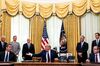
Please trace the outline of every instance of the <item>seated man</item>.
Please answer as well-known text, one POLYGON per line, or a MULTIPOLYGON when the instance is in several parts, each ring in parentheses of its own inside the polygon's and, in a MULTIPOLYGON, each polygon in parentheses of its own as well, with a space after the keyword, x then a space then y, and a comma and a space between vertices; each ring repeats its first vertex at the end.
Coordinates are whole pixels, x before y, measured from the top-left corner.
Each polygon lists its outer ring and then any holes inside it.
POLYGON ((9 45, 6 45, 6 50, 2 52, 0 52, 0 61, 5 62, 11 62, 9 61, 14 62, 15 62, 17 57, 16 56, 13 52, 11 52, 12 47, 11 44, 7 44, 9 45))
POLYGON ((93 53, 90 54, 89 59, 86 60, 86 62, 96 63, 100 63, 100 55, 98 46, 94 46, 93 49, 93 53))
POLYGON ((42 58, 42 62, 54 62, 54 61, 58 56, 56 52, 57 51, 51 50, 51 47, 48 43, 46 46, 45 44, 45 49, 43 50, 38 54, 33 54, 33 57, 41 57, 42 58))

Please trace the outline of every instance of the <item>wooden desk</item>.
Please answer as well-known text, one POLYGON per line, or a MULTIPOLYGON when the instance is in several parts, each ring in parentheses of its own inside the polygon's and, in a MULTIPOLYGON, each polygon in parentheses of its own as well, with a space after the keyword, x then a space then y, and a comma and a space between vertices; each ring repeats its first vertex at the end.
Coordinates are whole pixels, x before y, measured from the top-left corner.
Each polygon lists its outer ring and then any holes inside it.
POLYGON ((87 63, 85 64, 80 64, 83 66, 100 66, 100 64, 95 64, 91 63, 87 63))
POLYGON ((0 66, 14 66, 14 64, 12 63, 0 63, 0 66))
POLYGON ((14 66, 80 66, 80 64, 76 63, 64 63, 58 62, 50 63, 38 62, 23 62, 19 63, 18 62, 14 63, 14 66))

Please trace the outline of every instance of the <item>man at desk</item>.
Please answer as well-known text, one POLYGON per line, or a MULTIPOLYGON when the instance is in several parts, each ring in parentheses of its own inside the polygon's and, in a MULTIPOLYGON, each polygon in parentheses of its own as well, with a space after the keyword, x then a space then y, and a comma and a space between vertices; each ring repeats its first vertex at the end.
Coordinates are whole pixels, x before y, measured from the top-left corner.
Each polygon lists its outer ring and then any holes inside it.
POLYGON ((17 57, 16 56, 13 52, 11 52, 12 47, 11 44, 7 44, 6 46, 6 50, 2 52, 0 52, 0 61, 5 62, 9 62, 10 61, 15 62, 17 57))
POLYGON ((48 43, 46 46, 45 44, 45 49, 43 50, 38 54, 33 54, 33 57, 41 57, 42 58, 42 62, 54 62, 54 61, 58 56, 56 52, 57 51, 51 50, 51 47, 48 43))
POLYGON ((93 49, 93 53, 90 54, 89 59, 85 60, 88 62, 95 63, 100 63, 100 55, 98 46, 94 46, 93 49))

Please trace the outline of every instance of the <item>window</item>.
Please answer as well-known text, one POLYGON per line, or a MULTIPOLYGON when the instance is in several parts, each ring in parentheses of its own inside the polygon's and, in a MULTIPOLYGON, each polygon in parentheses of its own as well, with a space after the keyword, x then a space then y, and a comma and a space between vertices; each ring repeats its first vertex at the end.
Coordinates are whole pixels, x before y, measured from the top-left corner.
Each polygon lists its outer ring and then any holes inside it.
POLYGON ((15 34, 17 37, 17 42, 21 43, 20 44, 21 50, 19 54, 18 61, 22 61, 22 48, 24 43, 26 42, 27 38, 29 38, 29 19, 25 18, 23 15, 19 14, 17 15, 13 17, 12 16, 11 23, 11 40, 12 42, 12 38, 15 34))
POLYGON ((51 44, 51 48, 57 47, 58 52, 59 50, 60 45, 59 41, 61 29, 62 24, 62 20, 60 19, 56 16, 52 16, 52 17, 48 19, 46 23, 47 23, 47 30, 49 41, 50 46, 51 44))

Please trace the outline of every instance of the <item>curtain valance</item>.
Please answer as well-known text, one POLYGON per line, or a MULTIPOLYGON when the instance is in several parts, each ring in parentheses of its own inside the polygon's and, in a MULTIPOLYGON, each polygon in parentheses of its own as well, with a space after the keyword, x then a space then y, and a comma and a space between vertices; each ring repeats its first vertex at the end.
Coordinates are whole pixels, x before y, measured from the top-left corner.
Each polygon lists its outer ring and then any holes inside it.
POLYGON ((73 13, 78 16, 82 16, 87 10, 91 10, 95 13, 99 13, 100 11, 100 0, 76 0, 71 2, 63 3, 41 3, 43 4, 39 3, 27 2, 19 0, 0 0, 1 1, 0 3, 0 7, 1 11, 6 10, 9 14, 13 16, 17 14, 18 12, 22 12, 24 16, 28 17, 26 18, 31 18, 35 13, 39 13, 43 18, 47 18, 51 16, 53 13, 57 15, 57 16, 61 18, 65 17, 68 13, 73 13))

